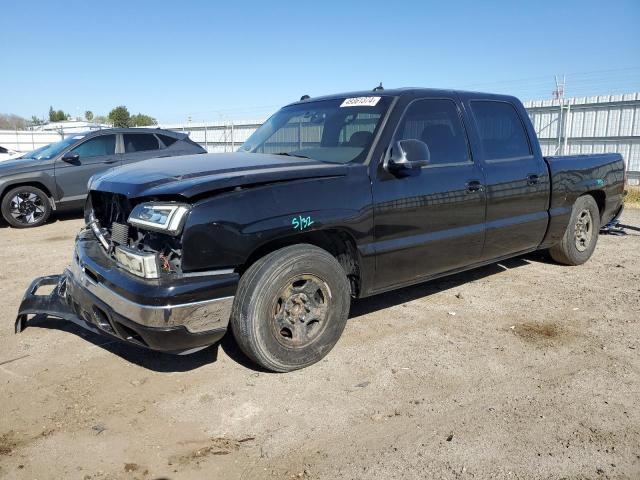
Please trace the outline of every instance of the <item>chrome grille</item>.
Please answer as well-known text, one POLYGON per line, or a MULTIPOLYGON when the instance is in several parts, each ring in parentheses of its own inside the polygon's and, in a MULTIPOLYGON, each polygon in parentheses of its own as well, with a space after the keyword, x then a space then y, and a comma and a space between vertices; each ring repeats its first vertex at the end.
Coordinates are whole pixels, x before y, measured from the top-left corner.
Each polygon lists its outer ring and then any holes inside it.
POLYGON ((116 222, 111 223, 111 239, 113 243, 120 245, 124 245, 124 246, 128 245, 129 231, 129 225, 123 224, 116 222))

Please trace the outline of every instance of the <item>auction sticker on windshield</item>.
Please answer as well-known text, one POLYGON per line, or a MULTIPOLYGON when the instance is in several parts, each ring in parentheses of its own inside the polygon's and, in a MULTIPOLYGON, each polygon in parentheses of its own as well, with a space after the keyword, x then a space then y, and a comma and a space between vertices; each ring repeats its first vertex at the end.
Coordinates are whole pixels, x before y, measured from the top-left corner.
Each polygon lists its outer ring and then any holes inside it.
POLYGON ((371 106, 372 107, 376 105, 379 101, 381 97, 351 97, 353 98, 348 98, 344 100, 340 106, 341 107, 367 106, 371 106))

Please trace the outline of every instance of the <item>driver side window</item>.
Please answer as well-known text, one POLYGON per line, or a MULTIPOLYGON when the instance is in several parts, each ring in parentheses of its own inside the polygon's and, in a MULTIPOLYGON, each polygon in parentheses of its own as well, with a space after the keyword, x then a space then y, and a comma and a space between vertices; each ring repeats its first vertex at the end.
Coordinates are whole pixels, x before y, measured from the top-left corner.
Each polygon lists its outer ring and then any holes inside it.
POLYGON ((460 119, 457 106, 452 100, 444 99, 426 99, 413 102, 407 110, 396 135, 396 141, 414 139, 424 142, 429 148, 430 158, 429 165, 435 165, 465 163, 470 161, 465 131, 460 119))
POLYGON ((72 154, 78 154, 82 160, 82 158, 111 155, 115 154, 115 146, 116 142, 115 135, 103 135, 90 139, 73 149, 72 154))

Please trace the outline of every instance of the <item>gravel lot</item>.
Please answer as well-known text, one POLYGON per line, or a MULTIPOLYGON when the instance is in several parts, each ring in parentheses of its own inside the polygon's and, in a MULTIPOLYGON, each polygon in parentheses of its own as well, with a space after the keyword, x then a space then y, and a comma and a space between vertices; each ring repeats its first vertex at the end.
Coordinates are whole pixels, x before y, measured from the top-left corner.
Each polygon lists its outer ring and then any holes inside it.
MULTIPOLYGON (((158 354, 112 342, 60 321, 40 320, 20 335, 13 335, 13 322, 22 293, 35 276, 61 272, 71 256, 74 236, 83 222, 72 216, 26 232, 0 226, 0 296, 4 301, 0 314, 0 477, 28 479, 189 478, 421 479, 426 478, 640 478, 640 231, 623 237, 603 236, 590 263, 574 268, 555 265, 540 253, 354 303, 343 337, 325 361, 289 375, 260 372, 247 362, 227 336, 221 347, 183 358, 158 354)), ((640 226, 640 209, 627 209, 622 222, 640 226)))

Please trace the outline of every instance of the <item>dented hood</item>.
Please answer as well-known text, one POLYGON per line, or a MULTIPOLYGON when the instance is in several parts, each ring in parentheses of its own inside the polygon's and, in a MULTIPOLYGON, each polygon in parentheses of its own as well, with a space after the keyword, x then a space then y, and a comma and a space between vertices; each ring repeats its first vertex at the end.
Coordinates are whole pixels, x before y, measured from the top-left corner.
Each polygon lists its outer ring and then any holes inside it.
POLYGON ((326 163, 304 158, 267 154, 237 152, 235 153, 205 154, 151 159, 113 169, 92 178, 89 185, 90 189, 123 194, 130 198, 154 196, 175 195, 189 198, 223 189, 282 181, 346 175, 348 165, 326 163))

